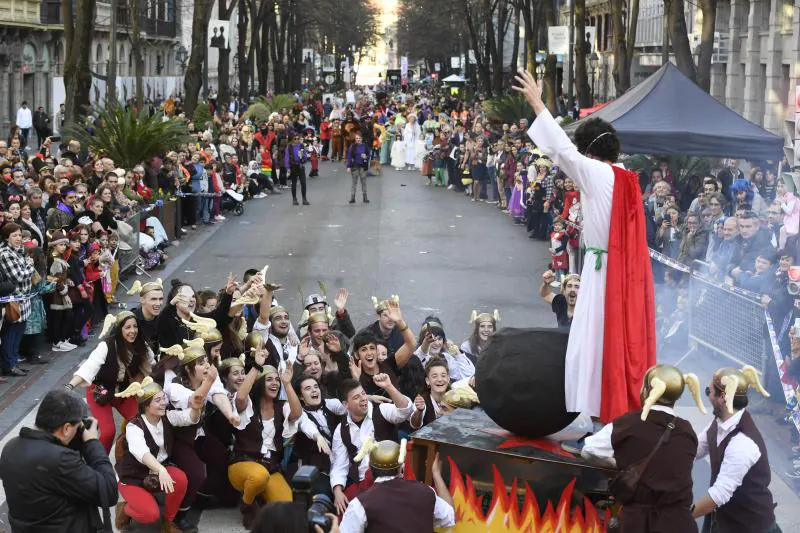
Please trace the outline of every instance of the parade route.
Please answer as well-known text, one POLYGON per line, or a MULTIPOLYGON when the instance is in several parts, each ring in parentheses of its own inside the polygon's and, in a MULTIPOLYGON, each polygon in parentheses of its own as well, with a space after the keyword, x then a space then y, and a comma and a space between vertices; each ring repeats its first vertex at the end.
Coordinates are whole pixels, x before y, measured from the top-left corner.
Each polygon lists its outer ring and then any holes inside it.
MULTIPOLYGON (((290 194, 249 201, 244 216, 230 218, 183 245, 166 272, 152 271, 152 277, 179 278, 199 289, 216 288, 231 271, 240 278, 244 269, 269 267, 268 280, 284 286, 275 296, 290 312, 294 322, 301 313, 300 293, 319 292, 318 281, 323 281, 331 295, 341 286, 351 291, 347 306, 357 327, 364 327, 375 318, 370 297, 374 295, 382 299, 398 293, 411 328, 415 330, 428 314, 441 317, 448 337, 458 344, 470 333, 469 314, 474 307, 481 311, 500 310, 501 327, 555 327, 555 316, 538 295, 538 285, 550 259, 546 244, 530 241, 522 227, 517 227, 493 205, 471 201, 443 188, 428 188, 419 172, 399 172, 385 166, 382 176, 367 179, 371 204, 348 205, 350 180, 341 164, 322 164, 320 178, 309 180, 309 207, 292 207, 290 194)), ((81 358, 74 354, 59 355, 0 416, 0 448, 25 425, 32 425, 38 399, 48 388, 64 384, 81 358)), ((773 439, 787 430, 770 426, 768 444, 773 471, 771 489, 778 504, 775 515, 784 531, 800 530, 800 504, 796 492, 777 474, 788 467, 773 439)), ((237 509, 221 509, 204 512, 199 531, 244 532, 237 509)), ((698 354, 680 363, 684 371, 697 373, 702 383, 724 362, 698 354)), ((698 432, 712 419, 694 409, 687 392, 679 403, 679 414, 690 421, 698 432)), ((695 495, 704 493, 711 473, 707 461, 700 461, 694 467, 695 495)), ((9 532, 4 493, 0 492, 0 532, 9 532)), ((155 526, 138 526, 136 531, 157 531, 155 526)), ((760 425, 772 422, 755 414, 760 425)))

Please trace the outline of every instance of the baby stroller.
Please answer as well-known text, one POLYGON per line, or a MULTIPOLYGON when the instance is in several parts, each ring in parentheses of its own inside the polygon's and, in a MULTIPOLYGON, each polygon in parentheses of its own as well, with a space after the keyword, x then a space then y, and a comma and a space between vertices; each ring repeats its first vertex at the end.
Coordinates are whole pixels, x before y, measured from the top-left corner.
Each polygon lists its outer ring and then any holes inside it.
POLYGON ((221 198, 221 211, 229 211, 237 216, 241 216, 244 212, 244 196, 240 193, 236 192, 232 187, 227 187, 224 191, 221 198))

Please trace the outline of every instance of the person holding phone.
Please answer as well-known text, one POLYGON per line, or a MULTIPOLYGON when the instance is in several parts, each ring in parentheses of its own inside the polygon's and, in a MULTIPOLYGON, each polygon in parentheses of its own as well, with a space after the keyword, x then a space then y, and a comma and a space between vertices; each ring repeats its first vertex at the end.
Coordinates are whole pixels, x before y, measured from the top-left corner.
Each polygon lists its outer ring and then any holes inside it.
POLYGON ((88 410, 82 399, 75 394, 64 390, 51 390, 44 397, 35 418, 35 428, 23 427, 19 435, 8 442, 0 457, 0 476, 7 495, 9 521, 12 531, 35 531, 39 533, 95 533, 100 523, 99 507, 108 507, 118 500, 116 477, 108 455, 98 439, 99 433, 97 421, 88 417, 88 410))

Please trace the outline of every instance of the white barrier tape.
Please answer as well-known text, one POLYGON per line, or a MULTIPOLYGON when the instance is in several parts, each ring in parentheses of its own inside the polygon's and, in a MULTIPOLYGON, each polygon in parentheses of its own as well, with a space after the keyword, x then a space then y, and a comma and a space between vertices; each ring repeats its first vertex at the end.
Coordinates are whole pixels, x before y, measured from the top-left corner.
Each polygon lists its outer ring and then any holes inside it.
MULTIPOLYGON (((800 434, 800 404, 798 404, 798 391, 791 384, 784 382, 785 371, 783 358, 775 332, 772 320, 767 310, 765 308, 765 317, 775 363, 778 371, 786 402, 786 406, 789 411, 788 418, 792 421, 796 429, 800 434)), ((786 378, 791 380, 791 375, 786 378)))

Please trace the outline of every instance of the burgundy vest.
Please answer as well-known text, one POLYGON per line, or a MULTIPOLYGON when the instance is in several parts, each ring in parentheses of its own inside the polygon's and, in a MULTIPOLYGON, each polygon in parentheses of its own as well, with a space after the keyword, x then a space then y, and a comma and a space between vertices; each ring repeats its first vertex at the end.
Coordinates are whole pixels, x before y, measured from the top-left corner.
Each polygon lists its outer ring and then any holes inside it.
POLYGON ((432 489, 423 483, 396 478, 389 481, 374 484, 370 489, 358 495, 358 499, 364 509, 367 519, 366 533, 432 533, 434 529, 434 519, 433 515, 436 501, 436 496, 432 489))
MULTIPOLYGON (((135 458, 128 449, 126 441, 125 450, 122 459, 115 464, 115 469, 122 483, 129 485, 141 485, 145 477, 150 473, 150 469, 135 458)), ((159 449, 146 425, 142 419, 140 414, 126 422, 140 428, 143 432, 145 441, 153 457, 157 457, 159 449)), ((162 419, 164 437, 164 448, 169 458, 174 440, 174 429, 169 422, 165 415, 162 419)), ((121 439, 117 441, 118 444, 124 440, 121 439)))
POLYGON ((430 424, 436 420, 436 413, 431 397, 430 390, 422 394, 424 399, 426 407, 425 414, 424 414, 421 427, 430 424))
POLYGON ((276 451, 272 453, 269 459, 264 458, 261 452, 263 442, 262 435, 263 425, 261 415, 260 399, 254 399, 254 414, 250 422, 244 429, 235 431, 234 454, 233 462, 252 461, 264 464, 271 473, 277 472, 280 468, 283 451, 283 430, 284 422, 283 407, 284 401, 274 400, 274 414, 273 423, 275 427, 275 432, 273 442, 276 451))
MULTIPOLYGON (((360 482, 359 467, 359 463, 355 463, 355 458, 359 451, 352 442, 349 427, 347 415, 343 415, 339 424, 342 441, 346 448, 348 454, 350 466, 348 472, 347 485, 360 482)), ((372 419, 374 430, 374 434, 373 438, 377 442, 384 440, 391 440, 399 442, 397 427, 386 420, 379 409, 379 404, 373 404, 372 413, 372 419)))
POLYGON ((739 423, 717 446, 717 435, 718 427, 716 419, 709 428, 707 435, 712 473, 711 478, 711 486, 715 483, 724 458, 726 449, 731 439, 738 433, 746 435, 756 444, 761 454, 759 459, 749 470, 729 501, 716 510, 716 518, 719 528, 719 533, 763 533, 775 523, 773 496, 768 488, 771 478, 771 473, 766 449, 763 439, 752 418, 745 410, 739 423))

